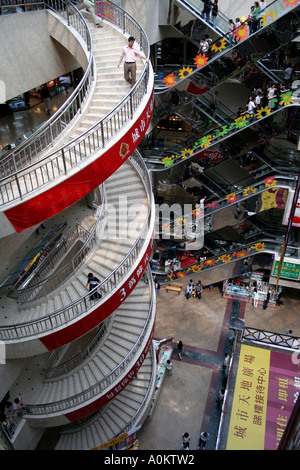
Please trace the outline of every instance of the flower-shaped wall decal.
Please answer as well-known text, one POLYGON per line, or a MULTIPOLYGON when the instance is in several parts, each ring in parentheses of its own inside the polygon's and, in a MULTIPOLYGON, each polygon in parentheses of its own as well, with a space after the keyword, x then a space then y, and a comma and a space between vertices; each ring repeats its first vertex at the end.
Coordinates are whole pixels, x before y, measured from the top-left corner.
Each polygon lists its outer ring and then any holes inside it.
POLYGON ((218 52, 220 52, 227 47, 227 42, 225 38, 222 38, 217 41, 211 46, 211 51, 215 53, 218 52))
POLYGON ((175 220, 175 224, 178 226, 182 224, 185 224, 186 221, 187 220, 181 217, 180 217, 176 219, 175 220))
POLYGON ((208 58, 205 54, 198 54, 194 59, 194 63, 196 64, 197 68, 200 68, 207 64, 208 58))
POLYGON ((262 15, 261 20, 261 25, 264 26, 268 25, 269 24, 276 19, 276 13, 272 10, 270 11, 266 10, 266 12, 262 15))
POLYGON ((236 202, 237 200, 237 198, 236 193, 231 193, 227 195, 226 194, 226 198, 227 202, 232 204, 236 202))
POLYGON ((202 137, 199 141, 199 143, 202 149, 203 147, 205 148, 209 146, 210 144, 211 146, 211 140, 212 136, 210 135, 202 137))
POLYGON ((217 261, 219 261, 223 263, 225 263, 231 261, 231 259, 232 259, 230 255, 226 254, 223 255, 217 258, 217 261))
POLYGON ((249 185, 247 188, 244 188, 243 193, 244 196, 247 197, 256 193, 256 188, 251 187, 250 189, 249 185))
POLYGON ((193 153, 194 153, 192 149, 185 149, 181 151, 181 158, 184 159, 193 155, 193 153))
POLYGON ((193 69, 190 67, 182 67, 179 71, 179 77, 182 79, 189 75, 193 72, 193 69))
POLYGON ((205 266, 214 266, 215 262, 215 260, 213 259, 208 259, 210 260, 206 260, 204 263, 205 266))
POLYGON ((250 248, 254 249, 256 251, 261 251, 265 249, 265 244, 263 243, 256 243, 255 245, 250 248))
POLYGON ((202 265, 198 264, 200 265, 193 265, 188 268, 187 271, 188 272, 192 271, 194 273, 200 272, 202 269, 202 265))
POLYGON ((260 119, 267 116, 267 115, 271 113, 271 109, 267 106, 265 107, 263 107, 259 109, 258 110, 256 114, 257 119, 260 119))
POLYGON ((185 273, 182 271, 181 271, 177 273, 177 277, 179 278, 186 277, 186 273, 185 273))
POLYGON ((236 39, 237 43, 239 41, 242 41, 249 36, 249 28, 246 24, 242 24, 242 25, 235 29, 234 31, 234 35, 236 39))
POLYGON ((264 179, 265 185, 265 187, 271 187, 277 184, 277 179, 276 181, 275 177, 268 177, 264 179))
POLYGON ((213 209, 217 207, 218 205, 217 201, 213 201, 212 203, 207 203, 205 207, 208 209, 213 209))
POLYGON ((292 97, 292 92, 287 92, 280 95, 281 102, 280 100, 280 105, 284 105, 284 106, 292 103, 293 102, 292 97))
POLYGON ((243 127, 247 126, 248 122, 249 121, 245 118, 247 117, 239 117, 237 118, 236 118, 233 124, 237 129, 243 128, 243 127))
POLYGON ((290 7, 294 7, 298 4, 300 0, 283 0, 283 4, 284 3, 286 8, 290 7))
POLYGON ((163 82, 164 82, 166 86, 170 87, 176 84, 176 79, 173 72, 170 74, 165 77, 164 76, 163 82))
POLYGON ((201 218, 199 217, 203 216, 203 212, 200 208, 196 208, 192 210, 192 215, 196 218, 201 218))
POLYGON ((169 223, 163 223, 162 226, 162 230, 165 231, 169 231, 170 229, 171 228, 169 223))
POLYGON ((169 167, 173 165, 174 163, 174 158, 170 157, 164 157, 162 160, 163 163, 165 167, 169 167))
POLYGON ((217 129, 215 133, 215 137, 218 137, 226 135, 229 131, 228 126, 226 125, 222 126, 220 127, 222 128, 217 129))

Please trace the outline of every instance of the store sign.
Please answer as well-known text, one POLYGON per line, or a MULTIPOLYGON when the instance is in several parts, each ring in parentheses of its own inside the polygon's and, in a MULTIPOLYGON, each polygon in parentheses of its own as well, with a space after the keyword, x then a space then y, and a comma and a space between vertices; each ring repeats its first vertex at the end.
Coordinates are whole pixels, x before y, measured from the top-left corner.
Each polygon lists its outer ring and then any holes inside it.
POLYGON ((276 450, 279 444, 299 394, 300 386, 300 373, 298 365, 291 354, 268 350, 242 344, 233 401, 226 450, 276 450))
MULTIPOLYGON (((300 264, 299 264, 292 262, 283 262, 280 274, 280 278, 283 278, 297 280, 299 279, 300 271, 300 264)), ((273 266, 272 275, 276 277, 278 274, 279 259, 278 261, 275 261, 273 266)))

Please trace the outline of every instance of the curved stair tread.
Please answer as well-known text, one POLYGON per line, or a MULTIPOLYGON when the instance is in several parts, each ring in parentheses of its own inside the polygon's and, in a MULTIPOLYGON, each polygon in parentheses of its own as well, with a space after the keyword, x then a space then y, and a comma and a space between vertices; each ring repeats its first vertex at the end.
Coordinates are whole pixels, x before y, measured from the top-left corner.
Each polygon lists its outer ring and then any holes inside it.
MULTIPOLYGON (((127 388, 110 402, 87 424, 78 429, 78 426, 74 426, 75 431, 62 432, 57 444, 54 450, 84 450, 99 446, 109 441, 121 433, 137 412, 150 386, 152 373, 156 365, 153 361, 152 351, 151 348, 144 362, 137 373, 138 379, 135 378, 130 382, 131 388, 128 392, 127 388), (140 386, 137 394, 136 387, 137 380, 144 382, 144 395, 140 394, 140 386)), ((131 428, 140 423, 133 421, 131 428)))
MULTIPOLYGON (((24 373, 24 383, 23 392, 25 396, 31 396, 30 400, 31 404, 48 404, 65 399, 72 398, 75 388, 77 393, 81 392, 95 385, 103 379, 120 364, 121 361, 127 356, 138 339, 144 327, 145 322, 135 329, 135 342, 133 343, 132 333, 127 348, 121 346, 117 336, 113 342, 110 337, 114 338, 114 322, 118 320, 118 308, 113 315, 111 322, 111 326, 98 345, 92 356, 74 370, 63 376, 48 380, 41 384, 37 384, 34 391, 31 390, 26 393, 26 378, 30 372, 30 366, 28 366, 29 372, 24 373), (103 368, 103 363, 107 366, 103 368), (101 365, 102 369, 98 366, 101 365)), ((142 281, 134 288, 143 295, 148 294, 148 304, 141 305, 140 313, 137 310, 137 319, 143 317, 146 319, 150 306, 150 286, 142 281), (146 306, 147 314, 144 310, 146 306)), ((130 310, 131 301, 130 296, 123 303, 130 310)), ((128 330, 124 329, 123 336, 123 341, 125 345, 128 330)), ((141 350, 137 350, 135 354, 137 358, 141 350)), ((130 332, 133 333, 133 327, 130 332)), ((26 402, 30 405, 29 400, 26 402)))

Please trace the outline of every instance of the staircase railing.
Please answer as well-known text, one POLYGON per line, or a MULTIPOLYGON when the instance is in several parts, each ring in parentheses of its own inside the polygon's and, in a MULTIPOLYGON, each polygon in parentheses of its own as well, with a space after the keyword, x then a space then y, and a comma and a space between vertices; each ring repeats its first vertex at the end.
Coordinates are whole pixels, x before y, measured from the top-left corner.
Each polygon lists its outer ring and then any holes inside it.
MULTIPOLYGON (((136 84, 127 94, 119 104, 93 126, 78 137, 59 149, 28 165, 28 159, 25 166, 16 170, 12 158, 10 163, 6 160, 9 170, 4 172, 4 177, 0 181, 0 205, 19 200, 23 200, 24 196, 42 188, 63 175, 68 175, 75 167, 79 167, 96 149, 104 149, 120 130, 126 125, 140 105, 148 89, 149 75, 149 66, 146 64, 136 84), (9 176, 9 171, 13 171, 9 176)), ((149 57, 150 49, 146 34, 139 24, 125 11, 108 0, 102 13, 106 20, 121 28, 124 34, 135 35, 136 39, 147 58, 149 57)))
MULTIPOLYGON (((29 164, 44 150, 51 146, 53 142, 65 129, 70 122, 81 112, 94 80, 94 70, 92 48, 92 40, 89 28, 84 18, 78 10, 70 3, 63 0, 56 0, 56 2, 36 1, 24 0, 16 6, 23 11, 31 11, 44 9, 48 9, 53 11, 68 23, 66 24, 75 30, 81 37, 85 43, 88 53, 88 64, 83 77, 78 85, 70 96, 51 118, 46 121, 30 138, 23 142, 1 160, 0 167, 0 174, 2 178, 20 170, 29 164)), ((15 2, 8 0, 5 6, 2 6, 2 13, 11 12, 10 8, 16 8, 15 2)))
POLYGON ((68 278, 74 274, 94 248, 95 246, 100 244, 102 239, 107 215, 106 205, 107 201, 105 186, 101 185, 101 197, 102 203, 97 212, 97 220, 94 227, 91 232, 87 231, 77 223, 67 233, 63 242, 59 248, 50 259, 46 257, 42 266, 38 274, 42 281, 27 283, 18 290, 20 303, 28 302, 45 296, 63 284, 68 278), (54 271, 55 265, 61 260, 63 255, 67 252, 70 247, 75 245, 78 240, 83 240, 83 245, 67 264, 66 262, 60 269, 54 271))
MULTIPOLYGON (((63 412, 79 407, 103 394, 105 390, 109 390, 114 382, 123 375, 127 368, 133 365, 133 361, 138 358, 137 354, 149 333, 155 312, 153 310, 153 294, 154 290, 152 277, 149 268, 147 270, 148 284, 150 288, 150 302, 147 317, 143 328, 140 335, 132 349, 117 367, 101 380, 80 393, 62 400, 57 401, 53 403, 46 404, 26 405, 26 412, 24 416, 25 418, 29 418, 33 415, 42 415, 63 412)), ((129 383, 130 379, 125 379, 129 383)))
MULTIPOLYGON (((135 242, 126 256, 123 260, 111 273, 107 278, 103 280, 97 288, 102 297, 98 302, 102 302, 104 298, 109 296, 112 290, 123 280, 134 265, 141 253, 146 241, 149 240, 151 230, 154 229, 155 212, 154 208, 151 180, 146 166, 142 158, 139 153, 135 151, 136 158, 130 157, 130 161, 134 161, 134 165, 141 177, 141 180, 145 186, 149 204, 148 212, 145 218, 145 222, 135 242)), ((50 332, 57 328, 62 327, 68 323, 86 313, 90 308, 89 298, 93 291, 89 291, 85 295, 68 305, 36 320, 12 325, 0 326, 0 339, 4 341, 26 338, 50 332)))

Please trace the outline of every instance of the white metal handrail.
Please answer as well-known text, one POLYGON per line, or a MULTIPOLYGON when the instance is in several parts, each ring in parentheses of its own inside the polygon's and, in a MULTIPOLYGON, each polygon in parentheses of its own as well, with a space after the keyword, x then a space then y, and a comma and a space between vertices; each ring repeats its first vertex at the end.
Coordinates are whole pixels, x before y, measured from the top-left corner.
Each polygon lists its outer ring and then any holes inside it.
MULTIPOLYGON (((58 0, 50 3, 43 1, 32 1, 26 0, 18 3, 18 6, 25 9, 31 7, 30 11, 38 9, 48 9, 52 10, 67 22, 68 26, 74 28, 81 37, 86 45, 88 56, 88 64, 84 75, 76 88, 69 97, 51 118, 48 119, 31 137, 24 141, 2 159, 0 165, 0 172, 1 178, 8 176, 12 173, 17 172, 28 166, 39 154, 42 151, 48 148, 52 143, 82 109, 86 99, 89 94, 94 78, 94 67, 92 49, 92 40, 89 28, 84 18, 78 10, 71 4, 63 0, 58 0)), ((10 6, 6 4, 6 9, 10 6)), ((8 3, 14 3, 10 1, 8 3)))
MULTIPOLYGON (((133 365, 133 361, 138 359, 137 353, 147 337, 153 322, 153 316, 155 316, 153 298, 154 290, 153 281, 149 267, 147 267, 147 271, 148 283, 150 287, 150 302, 147 317, 141 332, 133 348, 126 356, 117 367, 112 370, 108 375, 85 390, 73 396, 52 403, 31 405, 26 405, 26 411, 24 415, 25 418, 29 418, 33 415, 41 415, 64 412, 65 413, 74 408, 83 405, 89 401, 95 399, 105 392, 107 389, 107 394, 115 381, 122 376, 129 366, 133 365)), ((123 382, 129 383, 130 379, 125 378, 123 382)), ((144 361, 140 357, 141 364, 144 361)))
MULTIPOLYGON (((78 137, 59 149, 17 171, 14 171, 0 180, 0 206, 10 202, 23 200, 24 196, 42 188, 46 185, 69 173, 89 157, 97 149, 103 149, 127 123, 139 106, 148 88, 149 76, 149 66, 146 64, 136 84, 127 94, 120 103, 113 108, 109 113, 78 137)), ((140 46, 146 57, 149 57, 150 49, 146 34, 139 24, 125 11, 108 0, 103 7, 102 15, 109 21, 121 28, 125 34, 135 34, 135 38, 139 38, 140 46)))
MULTIPOLYGON (((130 157, 141 177, 141 181, 144 183, 148 197, 149 206, 144 225, 136 241, 129 252, 123 260, 111 273, 107 278, 103 280, 97 288, 102 297, 98 302, 102 302, 104 298, 109 296, 112 290, 124 279, 139 257, 146 240, 151 236, 149 230, 154 228, 155 210, 153 210, 153 198, 151 180, 146 166, 142 158, 139 153, 135 150, 135 159, 130 157)), ((7 341, 37 336, 53 330, 62 326, 86 313, 90 308, 89 296, 94 292, 90 291, 72 303, 60 309, 38 319, 18 324, 0 326, 0 340, 7 341)))

